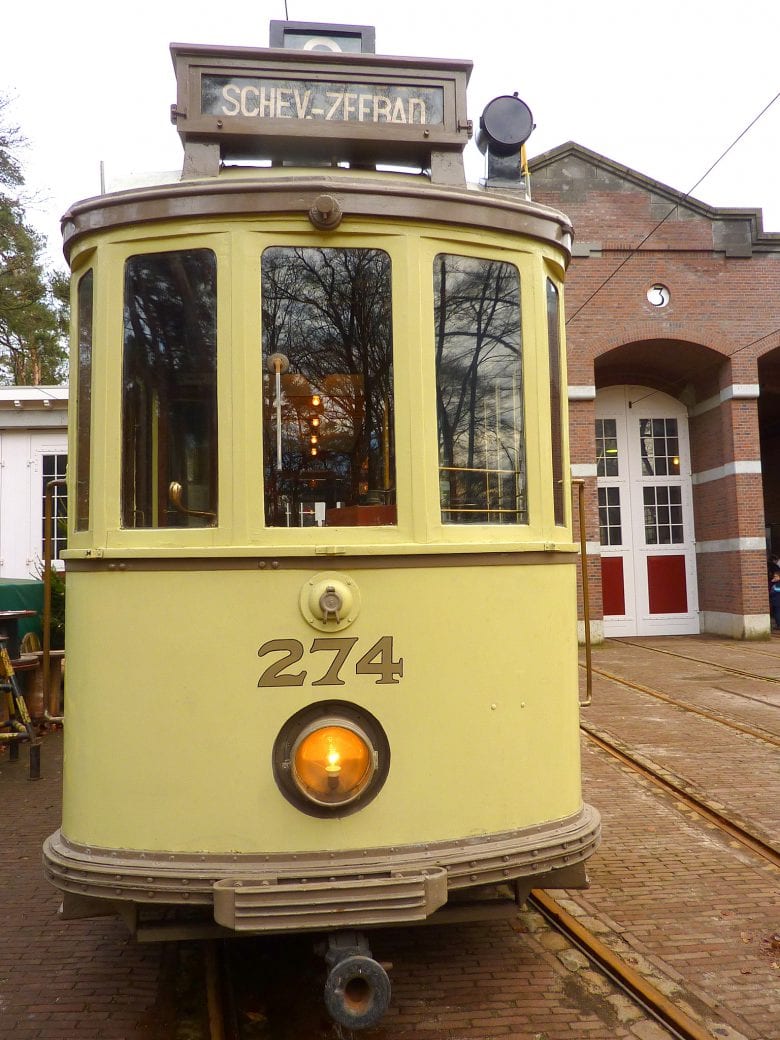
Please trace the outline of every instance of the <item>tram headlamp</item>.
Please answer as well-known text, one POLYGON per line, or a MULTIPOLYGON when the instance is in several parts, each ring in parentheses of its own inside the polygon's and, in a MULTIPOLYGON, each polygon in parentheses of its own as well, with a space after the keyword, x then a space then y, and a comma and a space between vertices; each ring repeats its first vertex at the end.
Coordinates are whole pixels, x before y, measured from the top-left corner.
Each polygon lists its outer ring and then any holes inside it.
POLYGON ((312 815, 326 816, 354 811, 366 804, 378 793, 388 773, 390 754, 387 738, 377 720, 364 710, 347 702, 331 701, 307 706, 289 719, 281 729, 274 746, 273 761, 275 778, 282 794, 298 808, 312 815))
POLYGON ((356 799, 370 782, 377 768, 377 753, 371 746, 369 737, 357 726, 344 719, 327 719, 320 723, 313 723, 303 731, 293 746, 291 761, 292 778, 303 795, 320 805, 344 805, 356 799))

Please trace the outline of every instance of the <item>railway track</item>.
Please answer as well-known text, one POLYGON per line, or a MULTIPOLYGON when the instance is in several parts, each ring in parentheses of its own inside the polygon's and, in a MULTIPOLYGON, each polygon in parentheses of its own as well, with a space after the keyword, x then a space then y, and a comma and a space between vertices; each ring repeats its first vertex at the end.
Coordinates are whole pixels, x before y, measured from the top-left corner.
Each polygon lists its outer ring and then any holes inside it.
POLYGON ((582 952, 599 970, 646 1012, 669 1031, 670 1036, 682 1040, 715 1040, 714 1036, 624 960, 617 955, 546 892, 535 889, 527 902, 559 933, 582 952))
MULTIPOLYGON (((719 723, 735 731, 743 733, 776 747, 780 747, 780 735, 758 726, 747 724, 725 713, 699 706, 676 698, 643 684, 600 668, 592 667, 592 673, 629 688, 633 689, 697 715, 719 723)), ((747 697, 769 706, 776 706, 769 702, 757 698, 747 697)), ((737 693, 733 696, 745 696, 737 693)), ((585 666, 582 662, 581 667, 585 666)))
MULTIPOLYGON (((753 672, 726 665, 720 662, 685 654, 624 639, 620 639, 620 644, 651 652, 713 667, 730 674, 774 684, 780 684, 780 676, 767 676, 761 673, 753 672)), ((777 655, 767 655, 773 657, 777 660, 777 655)), ((739 694, 734 694, 738 696, 746 696, 739 694)), ((763 702, 771 704, 773 702, 763 702)))
POLYGON ((768 840, 751 830, 745 825, 727 816, 700 794, 694 792, 670 772, 659 767, 643 757, 632 754, 624 743, 585 722, 581 722, 580 726, 589 739, 607 753, 682 801, 687 806, 731 838, 780 869, 780 851, 768 840))

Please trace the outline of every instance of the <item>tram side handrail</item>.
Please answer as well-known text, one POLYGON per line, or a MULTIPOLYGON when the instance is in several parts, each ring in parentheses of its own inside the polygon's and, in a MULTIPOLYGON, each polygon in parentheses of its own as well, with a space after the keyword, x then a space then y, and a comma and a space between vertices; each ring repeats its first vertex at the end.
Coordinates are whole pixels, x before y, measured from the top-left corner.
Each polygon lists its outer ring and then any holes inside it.
POLYGON ((44 716, 48 722, 63 722, 63 716, 58 715, 59 707, 54 702, 54 696, 51 690, 51 586, 52 564, 53 522, 53 503, 54 489, 59 487, 67 488, 67 479, 57 478, 46 482, 44 500, 44 563, 43 580, 44 584, 42 665, 45 712, 44 716))
POLYGON ((586 694, 585 699, 579 701, 579 707, 589 706, 592 702, 592 672, 590 616, 589 590, 585 512, 585 479, 579 478, 572 480, 572 484, 577 486, 578 492, 578 508, 583 604, 584 637, 586 656, 586 694))

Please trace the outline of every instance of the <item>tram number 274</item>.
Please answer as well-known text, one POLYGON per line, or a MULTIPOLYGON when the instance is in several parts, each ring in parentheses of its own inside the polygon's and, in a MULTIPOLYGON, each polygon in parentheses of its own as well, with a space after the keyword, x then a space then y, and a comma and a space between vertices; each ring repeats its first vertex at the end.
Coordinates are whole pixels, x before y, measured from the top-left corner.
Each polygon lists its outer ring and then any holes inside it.
MULTIPOLYGON (((258 657, 273 653, 282 653, 281 657, 265 668, 258 681, 258 687, 288 687, 305 685, 309 670, 291 671, 302 659, 306 652, 303 644, 297 639, 274 639, 266 642, 258 649, 258 657)), ((386 635, 379 638, 354 664, 355 675, 376 675, 376 684, 397 684, 403 676, 403 658, 393 660, 393 637, 386 635)), ((357 637, 330 637, 313 639, 308 655, 330 652, 333 656, 326 671, 316 680, 311 681, 311 686, 345 686, 345 680, 341 678, 341 673, 357 642, 357 637)))

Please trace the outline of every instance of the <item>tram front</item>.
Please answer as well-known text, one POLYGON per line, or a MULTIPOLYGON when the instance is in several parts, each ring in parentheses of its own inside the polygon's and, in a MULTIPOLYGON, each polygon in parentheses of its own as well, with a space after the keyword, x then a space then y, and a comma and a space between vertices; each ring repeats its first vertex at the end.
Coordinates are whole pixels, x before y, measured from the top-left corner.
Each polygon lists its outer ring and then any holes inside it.
POLYGON ((531 887, 583 886, 585 860, 598 844, 599 815, 581 800, 579 753, 575 550, 569 501, 562 291, 572 232, 566 217, 530 201, 510 120, 484 128, 491 164, 486 185, 466 187, 461 156, 471 128, 464 107, 470 63, 349 53, 173 45, 179 93, 174 116, 186 149, 182 178, 79 202, 64 217, 66 248, 73 272, 72 518, 68 553, 68 696, 63 824, 45 845, 46 874, 63 892, 66 917, 116 908, 140 938, 215 933, 330 932, 328 1002, 336 1020, 355 1028, 377 1021, 390 995, 364 938, 345 938, 345 930, 478 916, 489 905, 522 902, 531 887))

